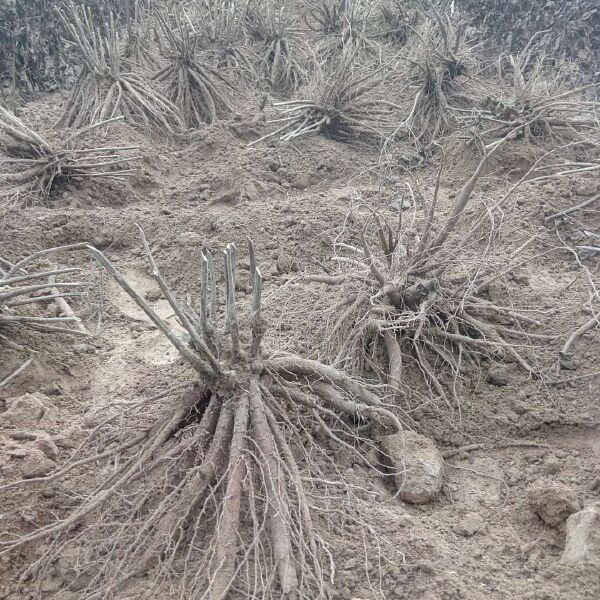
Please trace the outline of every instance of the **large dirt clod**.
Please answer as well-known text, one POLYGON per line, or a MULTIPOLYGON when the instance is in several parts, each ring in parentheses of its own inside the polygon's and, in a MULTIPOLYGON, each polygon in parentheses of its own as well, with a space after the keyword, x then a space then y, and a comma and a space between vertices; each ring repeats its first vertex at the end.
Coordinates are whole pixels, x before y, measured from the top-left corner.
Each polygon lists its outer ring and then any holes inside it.
POLYGON ((580 511, 573 514, 567 519, 566 530, 566 540, 565 547, 560 561, 565 564, 578 564, 586 562, 590 562, 600 567, 600 503, 596 502, 580 511))
POLYGON ((385 460, 389 461, 395 474, 394 479, 398 492, 399 498, 412 504, 424 504, 434 501, 440 492, 443 480, 444 466, 444 459, 431 440, 419 434, 409 431, 403 431, 394 434, 382 437, 380 441, 385 460))

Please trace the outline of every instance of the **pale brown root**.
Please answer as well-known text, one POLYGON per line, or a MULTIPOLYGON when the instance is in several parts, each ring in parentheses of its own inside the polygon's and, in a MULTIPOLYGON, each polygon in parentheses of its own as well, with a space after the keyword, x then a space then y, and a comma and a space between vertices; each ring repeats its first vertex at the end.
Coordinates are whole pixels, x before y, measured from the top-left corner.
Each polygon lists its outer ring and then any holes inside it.
POLYGON ((91 125, 101 118, 121 116, 139 125, 157 128, 171 134, 181 130, 184 126, 177 107, 157 90, 154 90, 141 74, 123 70, 123 64, 119 55, 117 33, 112 15, 104 22, 102 31, 97 30, 92 23, 89 7, 80 8, 70 2, 57 10, 71 40, 77 47, 83 59, 83 66, 58 123, 70 127, 79 127, 91 125))
MULTIPOLYGON (((136 147, 88 148, 80 147, 82 131, 50 142, 43 139, 7 110, 0 106, 0 135, 0 145, 3 149, 2 172, 0 172, 0 182, 4 183, 0 198, 18 198, 22 196, 27 200, 33 201, 37 198, 45 199, 55 191, 60 185, 73 180, 84 180, 94 177, 111 179, 128 177, 137 170, 129 166, 139 158, 128 153, 136 147), (14 148, 13 141, 18 141, 18 146, 14 148)), ((114 119, 94 123, 94 128, 112 123, 114 119)))
MULTIPOLYGON (((261 282, 259 269, 253 266, 253 294, 250 318, 250 335, 232 339, 234 311, 225 309, 230 336, 220 336, 211 254, 203 251, 199 317, 192 308, 179 302, 163 280, 142 234, 152 271, 191 340, 186 345, 138 294, 98 249, 88 249, 167 337, 202 378, 176 400, 164 393, 145 403, 134 403, 129 411, 109 415, 62 468, 30 485, 54 481, 93 461, 109 467, 92 488, 82 491, 82 500, 68 515, 22 536, 0 536, 0 554, 45 539, 45 551, 27 572, 41 582, 59 556, 74 556, 76 577, 85 579, 81 593, 91 599, 110 597, 143 576, 149 590, 158 596, 167 586, 183 597, 224 600, 234 590, 258 597, 325 597, 329 594, 326 573, 332 578, 335 566, 315 527, 302 475, 314 468, 311 460, 303 461, 302 472, 297 461, 309 455, 305 444, 317 444, 307 432, 320 423, 332 433, 331 440, 347 448, 354 432, 340 417, 369 421, 371 425, 401 428, 396 416, 382 404, 375 392, 336 369, 292 355, 262 357, 260 346, 264 325, 261 318, 261 282), (341 438, 328 423, 342 424, 344 432, 341 438), (99 454, 98 446, 106 436, 111 445, 99 454), (213 368, 203 348, 209 348, 216 362, 213 368), (90 556, 103 558, 90 567, 90 556), (316 420, 306 408, 318 410, 316 420)), ((226 278, 228 289, 225 305, 231 309, 235 300, 235 249, 231 244, 227 250, 226 278)), ((353 451, 368 464, 362 437, 353 451)))
POLYGON ((216 600, 222 600, 226 595, 232 583, 235 570, 236 558, 238 543, 241 498, 242 494, 241 488, 245 470, 243 454, 246 444, 249 416, 249 399, 245 393, 237 402, 234 419, 233 433, 229 451, 228 480, 223 503, 222 513, 215 535, 218 543, 214 558, 215 572, 212 578, 212 596, 216 600))
POLYGON ((280 462, 274 440, 266 418, 259 383, 254 377, 250 382, 250 409, 255 440, 261 453, 261 461, 264 461, 266 503, 275 563, 278 569, 281 588, 284 595, 290 595, 297 589, 298 579, 294 562, 290 533, 286 519, 289 509, 284 503, 287 496, 280 462))
POLYGON ((600 313, 595 315, 580 327, 573 332, 566 341, 560 352, 560 359, 562 368, 572 368, 571 362, 572 360, 572 356, 571 347, 579 338, 592 329, 600 324, 600 313))

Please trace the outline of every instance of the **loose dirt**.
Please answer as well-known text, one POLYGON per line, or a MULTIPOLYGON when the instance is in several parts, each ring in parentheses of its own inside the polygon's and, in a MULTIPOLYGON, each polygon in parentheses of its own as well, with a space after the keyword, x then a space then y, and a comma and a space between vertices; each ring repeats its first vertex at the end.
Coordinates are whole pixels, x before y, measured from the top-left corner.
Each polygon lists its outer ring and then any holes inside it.
MULTIPOLYGON (((580 377, 598 370, 600 333, 596 328, 576 343, 576 370, 565 374, 566 382, 552 386, 530 379, 514 364, 509 364, 500 378, 474 373, 452 415, 446 407, 416 401, 406 407, 421 434, 429 436, 447 457, 441 497, 427 505, 415 506, 399 501, 389 480, 373 478, 362 465, 335 449, 347 479, 358 491, 340 499, 338 526, 326 533, 336 565, 334 599, 474 600, 515 598, 521 600, 594 600, 600 597, 600 569, 597 563, 572 566, 559 563, 565 540, 565 524, 547 525, 531 505, 531 487, 562 483, 581 506, 600 500, 600 409, 597 377, 580 377), (380 561, 379 577, 369 578, 364 568, 366 559, 380 561)), ((382 189, 378 180, 379 153, 313 136, 289 146, 247 147, 247 142, 264 134, 264 117, 255 103, 230 120, 203 127, 190 139, 178 143, 146 137, 122 124, 110 134, 126 144, 141 143, 145 170, 125 185, 69 185, 46 204, 6 209, 0 223, 0 253, 10 260, 49 246, 86 241, 102 249, 161 316, 176 327, 175 319, 150 276, 133 223, 142 226, 165 278, 177 293, 198 293, 200 246, 220 251, 229 241, 244 249, 246 236, 252 237, 264 275, 264 312, 271 328, 266 344, 285 341, 290 349, 310 357, 320 356, 331 291, 299 282, 301 274, 331 260, 331 243, 359 198, 383 210, 406 191, 405 182, 415 180, 430 193, 440 159, 436 155, 410 175, 400 168, 382 189)), ((148 397, 187 371, 177 354, 138 309, 86 254, 72 253, 58 257, 61 264, 83 266, 85 278, 94 284, 87 297, 72 304, 94 336, 83 341, 32 334, 25 340, 40 351, 28 371, 0 392, 0 482, 11 482, 27 474, 30 455, 59 465, 71 455, 112 401, 148 397), (29 411, 18 425, 6 418, 13 398, 32 393, 40 413, 29 411), (34 432, 32 439, 14 439, 16 429, 34 432)), ((562 340, 588 318, 589 286, 578 263, 543 219, 545 214, 582 201, 599 180, 591 178, 521 190, 505 209, 505 222, 496 243, 499 255, 507 257, 531 239, 522 254, 523 266, 498 280, 489 295, 518 307, 542 306, 562 340)), ((1 493, 0 529, 24 533, 67 511, 93 481, 94 464, 63 482, 1 493)), ((24 600, 35 596, 27 581, 18 582, 26 566, 43 548, 0 559, 0 600, 24 600)), ((488 203, 501 196, 511 178, 511 164, 520 149, 516 140, 503 165, 486 177, 476 194, 488 203)), ((584 238, 584 230, 600 231, 597 209, 581 213, 559 232, 570 243, 584 238)), ((57 96, 49 96, 25 107, 24 118, 43 123, 54 117, 57 96)), ((443 203, 471 171, 458 165, 444 181, 443 203)), ((18 356, 3 346, 0 379, 18 364, 18 356)), ((42 582, 42 593, 49 595, 61 586, 63 574, 58 570, 42 582)), ((548 345, 547 355, 556 356, 556 347, 548 345)), ((76 590, 60 597, 76 600, 76 590)), ((130 589, 118 599, 133 597, 130 589)))

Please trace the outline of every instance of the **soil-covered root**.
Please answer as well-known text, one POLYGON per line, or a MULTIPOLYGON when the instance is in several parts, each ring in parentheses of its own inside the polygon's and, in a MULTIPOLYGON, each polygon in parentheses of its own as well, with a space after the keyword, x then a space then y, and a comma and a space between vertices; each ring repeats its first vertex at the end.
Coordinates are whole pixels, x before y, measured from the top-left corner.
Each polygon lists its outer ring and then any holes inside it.
POLYGON ((385 117, 389 115, 390 109, 379 97, 377 93, 382 80, 377 73, 370 73, 360 78, 346 62, 329 74, 320 74, 307 91, 307 98, 274 103, 274 107, 281 112, 281 116, 269 122, 279 125, 276 130, 250 143, 254 144, 276 136, 282 142, 289 142, 306 135, 321 134, 331 139, 342 142, 373 141, 382 138, 382 130, 388 122, 385 117))
POLYGON ((95 147, 85 147, 85 134, 96 128, 104 126, 117 119, 100 122, 55 141, 49 142, 13 114, 0 106, 0 183, 2 187, 0 198, 33 200, 46 198, 63 183, 74 180, 84 180, 95 178, 122 180, 138 170, 131 165, 139 158, 130 153, 137 148, 133 146, 95 147))
POLYGON ((572 72, 563 66, 550 73, 545 65, 546 56, 538 56, 536 60, 531 59, 535 44, 535 35, 526 49, 520 55, 507 57, 508 68, 512 73, 512 90, 508 97, 486 97, 478 110, 459 111, 460 119, 474 129, 474 139, 481 140, 487 151, 508 135, 517 140, 521 139, 528 143, 534 143, 538 140, 551 139, 556 143, 564 143, 572 141, 589 139, 599 129, 598 112, 598 102, 585 97, 586 93, 598 88, 599 83, 573 87, 571 80, 572 72))
POLYGON ((169 99, 179 109, 188 128, 198 127, 202 123, 213 123, 222 115, 232 112, 224 88, 231 86, 219 72, 203 62, 197 54, 198 35, 191 29, 182 12, 167 16, 157 12, 157 17, 166 45, 162 50, 169 63, 154 76, 156 80, 167 85, 169 99))
POLYGON ((252 37, 260 42, 262 46, 259 52, 257 70, 260 76, 264 78, 273 89, 285 91, 295 89, 306 79, 307 71, 304 65, 305 60, 300 49, 297 37, 298 30, 296 20, 287 0, 277 0, 276 2, 262 3, 256 2, 248 8, 247 17, 247 27, 252 37))
POLYGON ((51 248, 34 253, 14 263, 0 256, 0 349, 4 346, 27 356, 20 368, 0 378, 0 388, 8 384, 31 363, 34 351, 18 342, 19 329, 24 328, 43 333, 59 335, 87 335, 86 328, 69 305, 69 299, 84 296, 87 285, 83 282, 68 280, 70 276, 76 275, 81 270, 74 268, 48 267, 50 268, 32 267, 40 259, 52 256, 64 251, 82 249, 83 244, 51 248), (59 315, 40 314, 40 307, 45 308, 53 304, 57 307, 59 315))
MULTIPOLYGON (((460 385, 465 373, 475 377, 482 366, 505 361, 518 364, 530 377, 540 378, 545 376, 541 358, 549 345, 557 336, 538 333, 534 327, 544 325, 536 319, 535 307, 530 306, 522 311, 515 307, 501 305, 487 297, 490 285, 514 268, 495 256, 487 233, 471 237, 457 235, 456 224, 462 220, 476 184, 484 171, 487 156, 458 193, 448 214, 440 214, 438 205, 442 168, 431 197, 418 209, 414 195, 410 214, 394 217, 373 211, 369 219, 347 219, 359 223, 358 229, 337 246, 333 259, 339 268, 326 274, 306 276, 306 280, 339 287, 340 301, 333 311, 327 336, 330 353, 336 356, 334 364, 352 372, 375 372, 403 398, 415 393, 417 380, 427 394, 444 400, 451 411, 460 409, 460 385)), ((518 263, 518 251, 514 260, 518 263)))
POLYGON ((125 70, 119 51, 119 37, 112 17, 107 21, 102 31, 93 26, 89 8, 79 7, 70 2, 62 8, 57 10, 71 41, 75 43, 82 57, 83 65, 58 123, 70 127, 83 127, 117 116, 123 116, 127 121, 150 128, 156 128, 171 134, 183 128, 183 123, 177 107, 147 80, 143 74, 125 70))
POLYGON ((455 108, 464 108, 470 104, 460 90, 461 77, 473 70, 473 55, 464 38, 464 28, 463 24, 455 25, 452 20, 431 7, 432 17, 414 30, 406 46, 406 59, 408 66, 402 76, 414 98, 409 112, 404 122, 404 128, 412 139, 419 143, 427 143, 449 132, 460 125, 455 112, 455 108))
POLYGON ((107 462, 107 476, 65 516, 19 538, 0 537, 0 551, 8 552, 45 539, 45 552, 28 572, 40 581, 51 572, 59 557, 73 557, 73 572, 65 581, 65 589, 77 589, 82 598, 105 598, 136 584, 139 575, 151 597, 165 597, 166 591, 185 597, 222 599, 231 592, 265 598, 297 597, 327 598, 330 578, 334 576, 333 560, 315 523, 319 497, 309 497, 304 481, 312 472, 300 471, 300 463, 311 465, 310 448, 318 443, 307 433, 317 424, 331 441, 347 447, 369 465, 356 425, 376 427, 379 432, 396 432, 401 425, 368 386, 323 363, 288 354, 262 354, 261 345, 265 324, 261 311, 262 278, 250 243, 252 299, 248 331, 241 331, 235 299, 235 246, 229 243, 225 252, 225 323, 219 324, 213 255, 203 250, 200 299, 195 307, 178 301, 165 283, 143 237, 152 273, 190 340, 185 343, 141 297, 98 249, 89 250, 178 350, 200 379, 187 385, 183 393, 166 392, 150 400, 139 402, 104 420, 70 461, 46 478, 1 486, 5 493, 16 485, 47 484, 86 464, 107 462))

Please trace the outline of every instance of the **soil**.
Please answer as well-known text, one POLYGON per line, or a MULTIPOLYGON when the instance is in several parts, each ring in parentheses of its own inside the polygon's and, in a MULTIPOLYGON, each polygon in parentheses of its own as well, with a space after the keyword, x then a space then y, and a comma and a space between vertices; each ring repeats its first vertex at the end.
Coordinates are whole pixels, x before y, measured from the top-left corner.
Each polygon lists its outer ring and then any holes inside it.
MULTIPOLYGON (((399 501, 389 480, 374 478, 363 466, 332 446, 352 492, 337 498, 338 524, 325 533, 337 566, 333 596, 340 599, 481 600, 594 600, 600 597, 600 571, 594 563, 572 566, 559 563, 565 540, 565 524, 547 525, 531 502, 531 490, 550 483, 562 484, 581 507, 600 498, 600 428, 599 379, 594 376, 600 355, 600 330, 596 327, 575 344, 575 371, 561 371, 562 384, 531 380, 512 362, 498 372, 473 374, 460 393, 460 405, 450 408, 414 397, 405 407, 417 431, 433 440, 446 459, 442 493, 435 502, 416 506, 399 501), (363 566, 379 562, 380 570, 363 566)), ((379 151, 336 143, 319 136, 299 139, 293 146, 246 146, 266 131, 258 96, 231 118, 202 128, 187 140, 169 141, 119 125, 110 132, 111 140, 141 145, 143 171, 126 184, 70 184, 44 204, 4 208, 0 225, 0 254, 11 261, 46 247, 85 241, 101 248, 162 316, 176 327, 171 311, 151 278, 134 225, 142 226, 165 278, 177 293, 197 297, 201 245, 219 254, 227 242, 235 242, 244 261, 246 235, 252 238, 265 279, 264 312, 269 324, 268 346, 287 347, 307 357, 323 355, 323 331, 335 299, 331 289, 301 282, 302 272, 316 272, 333 257, 331 245, 360 200, 385 211, 405 190, 408 181, 430 195, 441 158, 436 154, 411 172, 400 166, 381 184, 379 151)), ((31 368, 0 391, 0 483, 23 477, 24 457, 48 438, 55 444, 57 465, 66 460, 112 402, 150 397, 178 378, 185 382, 191 375, 178 356, 133 303, 84 252, 70 252, 54 260, 83 267, 83 279, 93 284, 87 296, 71 304, 93 335, 83 340, 22 333, 19 341, 38 350, 31 368), (19 428, 4 418, 13 398, 33 394, 42 415, 31 413, 19 428), (14 440, 14 429, 36 431, 36 440, 14 440)), ((557 230, 543 222, 546 215, 584 200, 600 180, 591 176, 521 189, 504 209, 504 222, 495 247, 499 265, 521 247, 522 266, 496 280, 487 293, 519 308, 539 307, 559 341, 544 343, 535 358, 554 370, 560 342, 590 317, 590 280, 566 246, 585 240, 584 230, 600 233, 598 209, 578 212, 557 230)), ((0 531, 27 532, 71 507, 95 475, 93 464, 64 481, 0 493, 0 531)), ((478 186, 477 199, 489 204, 500 197, 534 153, 515 140, 478 186)), ((0 557, 0 600, 35 598, 35 590, 19 577, 43 548, 31 548, 17 556, 0 557)), ((60 99, 53 94, 24 107, 21 117, 33 123, 49 123, 56 115, 60 99)), ((441 195, 444 207, 472 170, 469 159, 447 167, 441 195)), ((22 356, 1 345, 0 380, 17 366, 22 356)), ((51 575, 42 585, 43 595, 52 595, 57 581, 51 575)), ((593 274, 598 258, 581 259, 593 274)), ((242 269, 240 294, 246 294, 242 269)), ((59 597, 77 599, 76 591, 59 597)))

